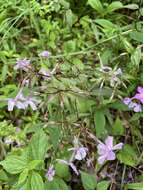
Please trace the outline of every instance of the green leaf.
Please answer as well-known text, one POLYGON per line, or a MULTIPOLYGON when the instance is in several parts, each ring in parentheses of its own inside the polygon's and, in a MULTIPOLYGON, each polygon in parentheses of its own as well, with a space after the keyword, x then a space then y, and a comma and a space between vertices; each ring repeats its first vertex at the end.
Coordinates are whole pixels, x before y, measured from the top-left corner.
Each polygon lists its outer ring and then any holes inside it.
POLYGON ((48 180, 45 184, 45 189, 48 190, 69 190, 68 186, 67 185, 62 179, 58 178, 54 178, 54 180, 50 182, 48 180))
POLYGON ((119 1, 114 1, 116 2, 112 2, 107 8, 107 12, 110 13, 118 9, 123 8, 123 4, 119 1))
POLYGON ((83 172, 81 172, 81 178, 83 186, 85 190, 95 190, 97 184, 96 177, 97 176, 93 175, 83 172))
POLYGON ((62 178, 68 178, 70 176, 69 167, 67 165, 59 163, 58 163, 55 165, 56 175, 62 178))
POLYGON ((42 178, 37 172, 33 172, 31 178, 31 190, 45 190, 44 185, 42 178))
POLYGON ((23 183, 26 179, 28 175, 28 171, 29 172, 27 168, 25 169, 24 169, 22 173, 20 175, 18 180, 18 184, 19 184, 23 183))
POLYGON ((139 65, 141 60, 142 54, 140 46, 139 48, 138 46, 132 54, 131 57, 131 61, 134 66, 139 68, 139 65))
POLYGON ((139 9, 139 6, 136 4, 129 4, 127 5, 126 5, 123 7, 129 9, 134 10, 139 9))
POLYGON ((30 157, 34 160, 43 160, 47 151, 49 147, 48 145, 49 145, 47 136, 46 135, 43 131, 44 130, 39 130, 32 138, 31 142, 29 146, 29 153, 30 157))
POLYGON ((143 190, 143 183, 132 183, 125 185, 126 190, 127 189, 136 190, 143 190))
POLYGON ((110 182, 111 181, 102 181, 97 184, 97 189, 95 190, 107 190, 109 186, 110 182))
POLYGON ((88 0, 88 4, 94 9, 98 12, 101 13, 103 13, 104 10, 102 5, 100 1, 101 0, 88 0))
POLYGON ((111 29, 115 29, 115 25, 110 21, 106 19, 96 19, 95 22, 100 25, 104 28, 111 29))
POLYGON ((2 82, 4 82, 6 78, 8 71, 8 66, 9 65, 5 64, 4 65, 2 68, 2 74, 1 78, 2 82))
POLYGON ((18 156, 8 156, 5 160, 0 162, 0 165, 4 166, 3 167, 8 173, 15 174, 22 172, 26 167, 27 165, 27 160, 25 158, 18 156))
POLYGON ((48 131, 50 135, 50 140, 55 150, 56 149, 57 149, 59 145, 61 137, 61 130, 60 126, 58 126, 50 127, 49 125, 48 130, 48 131))
POLYGON ((95 126, 96 135, 98 138, 102 136, 104 134, 105 130, 105 124, 106 122, 104 114, 102 110, 97 110, 94 116, 94 120, 95 126))
POLYGON ((125 145, 124 146, 122 150, 119 150, 121 151, 117 154, 117 158, 121 161, 119 162, 126 164, 124 165, 135 166, 138 164, 138 158, 137 153, 132 146, 131 146, 127 144, 125 145))
POLYGON ((124 135, 124 128, 122 124, 122 122, 117 116, 117 118, 113 126, 112 131, 113 135, 124 135))
POLYGON ((30 162, 27 167, 29 170, 33 170, 34 169, 38 166, 43 164, 43 160, 34 160, 30 162))
POLYGON ((130 33, 130 36, 133 40, 143 43, 143 33, 142 32, 134 31, 130 33))

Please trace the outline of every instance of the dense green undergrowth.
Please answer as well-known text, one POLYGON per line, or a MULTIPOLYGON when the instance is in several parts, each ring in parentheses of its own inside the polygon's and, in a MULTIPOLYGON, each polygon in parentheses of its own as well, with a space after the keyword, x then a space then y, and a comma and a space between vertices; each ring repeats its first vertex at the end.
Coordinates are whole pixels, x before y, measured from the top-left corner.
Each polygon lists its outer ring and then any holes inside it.
POLYGON ((142 0, 107 1, 103 0, 43 0, 39 1, 33 0, 0 0, 0 190, 76 190, 119 190, 128 189, 143 190, 143 184, 143 114, 142 110, 143 96, 143 56, 142 52, 143 46, 143 4, 142 0))

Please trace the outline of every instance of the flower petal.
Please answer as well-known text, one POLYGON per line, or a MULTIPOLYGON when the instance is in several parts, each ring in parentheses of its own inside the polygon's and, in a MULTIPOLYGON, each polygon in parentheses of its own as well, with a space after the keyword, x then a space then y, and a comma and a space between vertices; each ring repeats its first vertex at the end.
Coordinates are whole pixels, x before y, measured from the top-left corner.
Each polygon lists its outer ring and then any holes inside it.
POLYGON ((105 145, 110 149, 108 150, 112 150, 113 146, 113 137, 112 136, 108 136, 105 141, 105 145))
POLYGON ((103 164, 106 159, 106 155, 102 155, 104 156, 100 156, 98 159, 98 163, 100 164, 103 164))
POLYGON ((138 92, 143 94, 143 87, 140 87, 140 85, 137 89, 138 92))
POLYGON ((120 143, 116 145, 113 147, 113 150, 118 150, 122 149, 123 145, 123 143, 120 143))
POLYGON ((114 152, 113 151, 109 151, 107 155, 107 160, 115 160, 116 157, 114 152))

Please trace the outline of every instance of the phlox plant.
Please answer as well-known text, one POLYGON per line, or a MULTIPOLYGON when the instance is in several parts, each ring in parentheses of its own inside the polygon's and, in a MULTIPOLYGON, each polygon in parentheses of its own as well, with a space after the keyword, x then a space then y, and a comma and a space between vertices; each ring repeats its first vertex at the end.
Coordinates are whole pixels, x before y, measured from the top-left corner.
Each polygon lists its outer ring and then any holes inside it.
POLYGON ((143 6, 141 2, 128 0, 123 1, 87 0, 80 1, 72 0, 45 0, 41 1, 31 0, 16 1, 16 0, 4 1, 0 0, 0 69, 0 141, 0 189, 9 190, 111 190, 135 189, 139 190, 143 188, 142 165, 143 152, 142 148, 143 144, 142 122, 143 86, 142 45, 143 41, 142 26, 143 6))

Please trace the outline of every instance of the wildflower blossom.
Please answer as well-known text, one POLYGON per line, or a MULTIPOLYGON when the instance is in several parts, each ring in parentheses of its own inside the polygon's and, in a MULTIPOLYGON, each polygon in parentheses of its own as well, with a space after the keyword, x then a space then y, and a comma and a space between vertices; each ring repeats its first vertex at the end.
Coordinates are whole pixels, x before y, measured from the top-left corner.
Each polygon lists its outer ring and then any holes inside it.
POLYGON ((39 102, 34 98, 32 97, 27 97, 24 103, 26 108, 29 106, 31 107, 33 111, 37 109, 37 108, 36 104, 39 102))
POLYGON ((43 51, 38 55, 45 58, 48 58, 51 54, 49 51, 45 50, 43 51))
POLYGON ((133 98, 133 99, 137 99, 138 100, 142 103, 143 103, 143 88, 142 87, 138 87, 137 90, 138 94, 137 92, 136 94, 133 98))
POLYGON ((100 142, 97 148, 98 148, 98 154, 100 155, 98 159, 99 164, 103 164, 105 162, 103 161, 110 160, 115 160, 116 156, 114 152, 114 150, 117 150, 122 149, 123 145, 123 143, 120 143, 114 146, 113 145, 113 138, 112 136, 108 136, 105 141, 105 144, 101 142, 101 144, 100 142))
POLYGON ((25 99, 21 91, 20 91, 15 98, 12 98, 8 99, 8 111, 13 111, 13 110, 15 106, 19 109, 25 109, 26 107, 24 103, 22 103, 26 100, 25 99))
POLYGON ((56 160, 60 163, 65 164, 72 168, 72 170, 76 173, 74 174, 79 175, 79 173, 75 165, 70 161, 69 162, 65 160, 58 159, 56 160))
POLYGON ((88 149, 85 147, 74 147, 76 148, 71 148, 67 150, 73 150, 74 151, 74 155, 76 156, 74 156, 76 160, 82 160, 86 157, 88 149))
POLYGON ((29 68, 30 64, 30 60, 29 60, 25 58, 26 59, 21 59, 17 61, 15 66, 14 67, 15 70, 22 69, 20 70, 28 71, 30 67, 29 68))
POLYGON ((8 111, 13 111, 14 107, 17 107, 19 109, 24 109, 24 110, 29 106, 33 109, 31 110, 36 110, 37 108, 36 104, 39 102, 34 98, 32 97, 27 96, 29 97, 24 97, 24 96, 21 91, 20 89, 20 91, 15 98, 9 98, 8 101, 8 111))
POLYGON ((132 108, 134 112, 141 112, 142 110, 140 103, 138 103, 131 101, 134 99, 132 98, 127 97, 123 99, 123 103, 129 107, 131 110, 132 108))
POLYGON ((55 175, 55 173, 54 166, 52 164, 50 167, 49 165, 48 171, 47 169, 46 175, 45 175, 48 180, 48 181, 52 181, 55 175))

